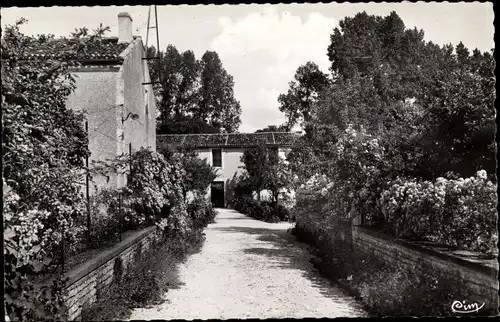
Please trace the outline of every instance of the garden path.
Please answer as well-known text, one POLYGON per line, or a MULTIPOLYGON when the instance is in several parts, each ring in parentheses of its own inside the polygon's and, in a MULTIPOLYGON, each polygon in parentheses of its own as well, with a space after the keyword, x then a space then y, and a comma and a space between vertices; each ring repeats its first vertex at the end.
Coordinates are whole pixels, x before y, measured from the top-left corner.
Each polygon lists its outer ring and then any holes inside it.
POLYGON ((293 225, 289 223, 267 223, 255 220, 232 210, 220 209, 215 223, 209 225, 206 230, 206 240, 201 252, 192 255, 180 266, 180 278, 184 285, 177 289, 171 289, 165 295, 166 302, 153 307, 136 309, 132 312, 131 320, 174 319, 282 318, 327 317, 348 317, 367 316, 356 301, 320 275, 309 261, 312 256, 306 244, 300 243, 286 230, 293 225))

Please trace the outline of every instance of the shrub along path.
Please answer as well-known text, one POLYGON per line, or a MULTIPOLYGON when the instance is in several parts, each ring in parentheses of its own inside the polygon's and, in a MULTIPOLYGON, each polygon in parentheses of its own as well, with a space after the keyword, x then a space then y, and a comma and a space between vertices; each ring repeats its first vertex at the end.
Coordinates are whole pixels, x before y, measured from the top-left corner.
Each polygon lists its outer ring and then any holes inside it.
POLYGON ((220 209, 215 224, 210 224, 206 230, 206 240, 201 252, 190 256, 180 267, 180 278, 185 284, 179 288, 169 290, 165 295, 166 302, 149 308, 134 309, 130 320, 179 319, 277 318, 330 317, 354 317, 367 315, 356 301, 320 275, 309 261, 312 257, 306 245, 297 241, 287 230, 293 224, 285 223, 266 223, 252 219, 233 210, 220 209))

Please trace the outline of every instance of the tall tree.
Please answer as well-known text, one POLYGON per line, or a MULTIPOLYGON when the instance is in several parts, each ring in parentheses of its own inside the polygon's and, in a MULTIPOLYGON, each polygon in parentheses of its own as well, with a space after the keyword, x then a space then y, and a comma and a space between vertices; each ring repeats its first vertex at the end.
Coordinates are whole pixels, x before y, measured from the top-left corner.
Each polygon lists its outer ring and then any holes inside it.
POLYGON ((288 119, 288 128, 294 127, 294 125, 303 121, 308 122, 310 121, 311 111, 318 98, 321 91, 329 84, 328 76, 318 69, 320 68, 314 62, 307 62, 306 64, 299 67, 295 73, 294 80, 289 83, 288 93, 279 95, 278 99, 280 111, 285 113, 288 119))
POLYGON ((268 148, 264 145, 260 145, 253 148, 245 150, 240 160, 244 163, 244 167, 248 174, 248 183, 257 194, 260 201, 260 192, 265 189, 266 183, 266 172, 268 168, 268 148))
POLYGON ((483 168, 492 173, 494 166, 494 112, 493 108, 495 80, 493 75, 494 61, 490 53, 482 53, 476 49, 472 53, 461 43, 454 47, 450 45, 439 46, 431 42, 425 42, 423 30, 405 29, 403 22, 394 11, 386 17, 368 15, 364 12, 342 20, 332 34, 328 54, 331 64, 332 84, 323 91, 311 110, 309 124, 304 138, 312 148, 307 150, 298 145, 291 155, 298 161, 317 159, 318 165, 328 159, 329 147, 350 123, 380 138, 393 163, 391 167, 402 174, 430 179, 440 176, 451 170, 463 176, 468 176, 483 168))
POLYGON ((214 127, 219 128, 221 132, 232 132, 236 130, 241 122, 240 120, 241 108, 239 103, 234 97, 234 83, 233 78, 223 67, 221 60, 216 52, 208 51, 201 57, 201 64, 202 68, 201 77, 201 88, 199 108, 194 112, 194 116, 199 119, 203 120, 214 127))
MULTIPOLYGON (((240 124, 241 109, 239 103, 234 97, 234 81, 224 68, 216 52, 206 52, 201 60, 197 60, 193 52, 189 50, 181 53, 173 45, 169 45, 164 53, 159 52, 161 75, 159 75, 158 64, 154 61, 150 62, 152 80, 161 77, 160 86, 155 86, 155 92, 159 113, 159 122, 157 132, 165 134, 234 132, 240 124)), ((154 48, 148 48, 148 56, 155 56, 154 48)))
POLYGON ((181 83, 183 79, 182 74, 182 56, 174 46, 168 45, 165 52, 160 57, 161 79, 161 85, 159 93, 160 99, 159 111, 160 117, 160 121, 164 122, 172 116, 181 114, 181 108, 178 101, 179 94, 181 83))

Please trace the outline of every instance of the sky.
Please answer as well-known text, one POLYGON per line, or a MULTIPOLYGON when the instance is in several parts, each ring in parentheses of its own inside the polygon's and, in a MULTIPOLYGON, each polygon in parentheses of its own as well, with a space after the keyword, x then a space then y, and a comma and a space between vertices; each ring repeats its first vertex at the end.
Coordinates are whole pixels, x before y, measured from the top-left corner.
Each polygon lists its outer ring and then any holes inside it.
MULTIPOLYGON (((162 51, 171 43, 180 51, 193 50, 198 59, 207 50, 217 51, 225 68, 235 79, 235 98, 241 102, 242 110, 240 132, 252 132, 271 124, 282 124, 286 117, 279 111, 277 98, 280 93, 286 92, 297 68, 308 61, 314 61, 324 72, 328 72, 329 62, 326 54, 330 35, 340 20, 363 11, 372 14, 384 16, 395 10, 408 28, 416 27, 425 31, 425 40, 442 45, 450 43, 455 45, 462 41, 467 48, 485 51, 494 48, 493 3, 428 3, 424 2, 404 3, 355 3, 254 5, 188 5, 157 6, 160 44, 162 51)), ((106 7, 63 7, 1 8, 1 26, 12 24, 22 16, 29 22, 21 28, 22 32, 29 35, 44 34, 53 34, 57 36, 68 36, 75 28, 87 27, 92 30, 102 24, 111 28, 109 36, 117 36, 118 12, 128 12, 133 20, 134 35, 139 35, 146 39, 147 28, 148 6, 110 6, 106 7)), ((156 35, 153 28, 149 34, 149 44, 156 46, 156 35)))

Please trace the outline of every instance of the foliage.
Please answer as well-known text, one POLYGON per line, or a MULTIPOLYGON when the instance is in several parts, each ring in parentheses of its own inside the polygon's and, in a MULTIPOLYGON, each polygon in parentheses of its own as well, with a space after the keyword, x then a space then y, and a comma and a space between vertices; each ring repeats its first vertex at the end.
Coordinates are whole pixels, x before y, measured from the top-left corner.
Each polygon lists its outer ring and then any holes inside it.
POLYGON ((439 64, 447 64, 450 46, 440 48, 431 42, 427 43, 424 40, 424 31, 416 29, 406 29, 404 23, 395 11, 384 17, 369 15, 365 12, 358 13, 353 17, 347 17, 339 22, 339 28, 335 28, 330 37, 331 42, 327 50, 328 57, 331 63, 331 70, 334 76, 340 83, 352 80, 365 80, 373 85, 372 98, 374 105, 379 105, 383 108, 390 106, 394 102, 403 101, 407 98, 423 98, 423 90, 438 68, 439 64))
POLYGON ((108 291, 100 296, 96 303, 82 309, 82 321, 102 321, 125 320, 129 318, 133 308, 138 308, 153 304, 160 304, 164 302, 163 295, 169 290, 178 288, 183 284, 179 278, 178 267, 186 259, 188 255, 196 252, 203 245, 204 237, 201 231, 197 229, 188 242, 173 238, 161 240, 154 246, 143 253, 137 253, 127 274, 119 281, 112 283, 108 291))
POLYGON ((281 112, 284 112, 288 119, 287 127, 290 128, 298 123, 311 121, 310 120, 312 109, 318 98, 320 92, 329 84, 329 80, 326 74, 319 70, 319 68, 314 62, 307 62, 306 64, 298 68, 294 77, 295 80, 289 83, 289 89, 287 93, 279 95, 278 100, 280 104, 279 108, 281 112))
MULTIPOLYGON (((316 257, 312 261, 322 274, 334 281, 360 301, 369 313, 375 316, 448 316, 452 314, 451 303, 458 299, 473 300, 474 296, 466 286, 464 281, 453 274, 435 273, 413 269, 402 265, 391 265, 374 256, 368 256, 364 252, 353 251, 347 244, 335 239, 330 239, 331 231, 327 230, 317 233, 313 233, 302 226, 296 226, 294 230, 299 240, 315 245, 316 257)), ((491 306, 477 313, 480 315, 494 315, 498 308, 491 306)))
POLYGON ((269 162, 268 153, 268 148, 264 145, 259 145, 252 148, 246 149, 241 157, 241 160, 244 164, 244 168, 248 174, 248 179, 247 177, 248 184, 252 187, 252 191, 255 191, 260 199, 260 194, 263 189, 265 189, 266 181, 266 173, 268 169, 269 162))
POLYGON ((318 173, 312 176, 298 188, 297 195, 296 214, 315 213, 325 216, 331 216, 351 220, 359 214, 364 214, 369 220, 374 213, 377 198, 381 191, 380 181, 386 174, 384 160, 385 149, 379 145, 378 140, 363 132, 355 130, 351 125, 345 131, 329 149, 328 161, 323 164, 323 174, 318 173))
POLYGON ((265 189, 269 190, 271 192, 273 199, 273 205, 278 206, 279 198, 285 189, 289 188, 290 182, 290 175, 286 161, 282 160, 281 159, 278 154, 278 148, 269 147, 263 144, 261 144, 245 150, 240 160, 244 163, 244 168, 248 174, 247 180, 251 187, 252 191, 256 192, 260 201, 260 192, 265 189))
MULTIPOLYGON (((232 132, 236 131, 240 123, 241 108, 239 103, 234 97, 234 81, 224 68, 217 53, 208 51, 198 61, 192 51, 181 53, 172 45, 168 45, 165 52, 160 52, 160 64, 151 61, 150 66, 152 77, 158 77, 159 73, 158 69, 161 68, 161 85, 155 87, 155 93, 157 97, 160 114, 159 118, 158 133, 165 134, 207 133, 232 132)), ((155 55, 154 50, 149 49, 150 55, 155 55)))
POLYGON ((461 42, 454 48, 450 45, 440 47, 430 42, 425 42, 423 30, 406 29, 402 21, 394 11, 386 17, 370 16, 363 12, 341 21, 331 36, 331 43, 328 50, 334 80, 330 88, 322 92, 313 114, 314 126, 321 124, 333 125, 343 131, 349 124, 362 125, 367 131, 379 137, 382 145, 390 145, 390 151, 399 161, 398 170, 426 179, 434 179, 451 170, 462 176, 471 176, 481 168, 492 174, 495 166, 494 122, 495 114, 493 109, 495 80, 493 74, 495 64, 492 56, 489 52, 482 53, 476 49, 471 55, 461 42))
POLYGON ((431 140, 427 141, 425 147, 432 151, 429 159, 435 167, 434 174, 441 175, 448 171, 453 171, 465 177, 473 175, 478 169, 483 169, 492 174, 496 171, 495 114, 494 104, 495 98, 495 83, 494 72, 495 64, 492 56, 487 51, 483 54, 476 50, 473 56, 468 57, 468 52, 460 52, 467 49, 460 43, 456 48, 456 54, 454 58, 458 66, 444 76, 440 75, 436 77, 434 86, 430 87, 424 103, 428 110, 429 118, 427 134, 431 140), (463 59, 467 62, 460 63, 463 59), (429 145, 433 146, 432 150, 429 145))
POLYGON ((188 206, 187 211, 191 219, 194 227, 201 228, 206 227, 209 223, 213 223, 215 219, 216 213, 211 204, 204 196, 197 196, 188 206))
MULTIPOLYGON (((495 64, 491 53, 474 50, 471 55, 461 42, 455 47, 448 45, 440 47, 424 40, 424 32, 416 29, 406 29, 401 19, 394 12, 384 17, 369 15, 364 12, 342 20, 332 34, 328 54, 331 65, 332 79, 310 106, 310 120, 305 125, 305 135, 296 141, 288 157, 294 187, 299 187, 315 177, 325 179, 298 190, 296 207, 293 213, 300 217, 314 211, 321 217, 353 219, 357 214, 365 217, 365 224, 382 226, 389 217, 383 215, 378 201, 383 190, 390 189, 389 184, 398 178, 425 191, 438 177, 468 178, 484 168, 492 184, 496 181, 495 170, 494 114, 495 80, 493 74, 495 64)), ((414 205, 400 199, 393 207, 410 209, 407 217, 394 211, 389 230, 402 236, 415 230, 426 236, 424 227, 444 228, 432 233, 435 240, 484 252, 490 252, 495 233, 488 219, 480 219, 474 213, 474 207, 461 208, 451 205, 440 210, 440 215, 427 222, 425 218, 437 211, 428 205, 414 205), (453 229, 463 230, 449 223, 452 214, 466 221, 461 224, 469 230, 462 241, 456 240, 457 233, 453 229), (408 230, 404 234, 399 227, 408 230)), ((462 191, 464 196, 478 203, 475 207, 482 210, 488 218, 496 216, 490 210, 494 194, 487 189, 471 187, 462 191)), ((447 193, 452 204, 460 199, 447 193)))
MULTIPOLYGON (((66 98, 74 89, 74 81, 67 68, 75 63, 68 58, 55 61, 49 58, 34 60, 23 60, 33 44, 45 42, 46 36, 28 37, 19 32, 19 26, 26 21, 22 18, 16 25, 7 27, 2 37, 2 139, 3 161, 5 256, 5 285, 7 314, 13 319, 49 319, 60 318, 60 291, 64 281, 58 280, 53 288, 34 288, 32 279, 54 269, 59 263, 61 242, 64 237, 68 245, 75 245, 82 229, 73 224, 75 219, 82 216, 83 206, 81 191, 84 158, 88 156, 87 137, 83 125, 84 115, 65 108, 66 98), (50 301, 44 294, 44 290, 55 294, 50 301)), ((93 38, 82 38, 68 44, 67 51, 75 53, 86 49, 84 44, 90 41, 99 42, 101 34, 93 38)))
POLYGON ((197 118, 208 121, 208 123, 224 132, 230 133, 236 131, 241 121, 240 120, 241 109, 240 104, 234 97, 234 83, 233 78, 223 67, 219 57, 216 52, 207 51, 202 57, 200 63, 202 67, 201 80, 201 100, 199 103, 199 108, 193 113, 197 118))
POLYGON ((232 208, 240 212, 256 219, 268 222, 275 222, 292 220, 293 218, 288 209, 284 205, 278 204, 275 202, 261 201, 254 199, 254 193, 251 182, 246 174, 237 176, 236 174, 228 183, 228 192, 230 196, 228 203, 232 208))
POLYGON ((177 149, 182 166, 185 171, 184 182, 184 195, 185 197, 187 192, 204 195, 210 185, 217 177, 217 169, 208 164, 206 160, 198 158, 196 152, 192 149, 188 147, 182 147, 184 148, 177 149))
POLYGON ((343 218, 350 220, 359 215, 363 215, 368 224, 383 226, 390 233, 399 237, 428 240, 454 247, 490 254, 496 251, 497 235, 495 228, 496 208, 496 185, 489 181, 485 171, 478 172, 475 178, 448 180, 439 177, 435 183, 410 178, 406 179, 394 177, 394 163, 389 161, 385 149, 379 145, 377 140, 364 133, 349 127, 344 136, 339 138, 332 148, 329 161, 323 175, 316 174, 299 187, 294 212, 299 216, 310 214, 318 214, 322 217, 343 218))
MULTIPOLYGON (((120 227, 121 221, 120 222, 119 195, 119 191, 115 189, 104 189, 90 196, 90 212, 91 216, 90 235, 91 247, 98 249, 104 245, 111 242, 116 242, 119 238, 120 231, 130 229, 128 228, 120 227)), ((78 224, 83 227, 87 225, 85 216, 79 220, 78 224)), ((82 237, 82 241, 85 241, 82 237)))
POLYGON ((179 159, 171 155, 167 161, 162 154, 142 147, 130 155, 122 155, 113 160, 109 160, 105 162, 96 162, 93 170, 98 173, 106 173, 127 174, 127 184, 116 192, 122 200, 122 213, 124 225, 130 228, 156 224, 168 234, 178 234, 182 236, 186 235, 190 230, 184 199, 185 186, 184 182, 186 173, 179 159))
POLYGON ((496 230, 497 204, 496 185, 486 179, 486 173, 483 169, 477 173, 475 177, 448 180, 444 178, 438 178, 435 182, 397 179, 391 183, 390 188, 382 192, 379 205, 391 232, 399 237, 432 241, 438 243, 484 253, 494 256, 497 251, 498 234, 496 230))
POLYGON ((276 212, 279 205, 280 196, 284 195, 285 192, 290 192, 290 186, 291 182, 290 177, 291 175, 288 166, 287 162, 283 160, 278 156, 273 156, 270 158, 277 158, 277 160, 273 160, 269 162, 269 166, 265 174, 265 183, 264 187, 271 192, 273 207, 274 205, 276 212))
POLYGON ((162 119, 157 128, 157 133, 164 134, 187 134, 210 133, 219 133, 219 129, 218 129, 207 123, 192 116, 188 115, 175 115, 164 119, 162 119))

